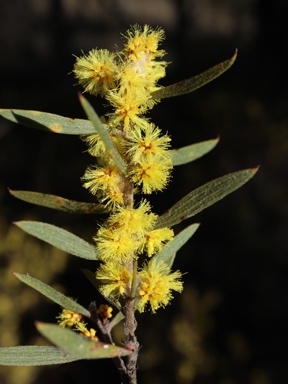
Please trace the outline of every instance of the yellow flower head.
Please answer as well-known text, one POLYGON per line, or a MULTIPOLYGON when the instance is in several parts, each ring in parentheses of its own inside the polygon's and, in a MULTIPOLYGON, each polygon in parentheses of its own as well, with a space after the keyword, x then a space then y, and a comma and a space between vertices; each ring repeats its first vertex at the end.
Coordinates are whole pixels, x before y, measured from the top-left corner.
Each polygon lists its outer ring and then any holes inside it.
POLYGON ((174 235, 174 233, 172 229, 168 228, 159 228, 161 229, 157 229, 150 232, 146 236, 146 241, 145 248, 147 252, 148 257, 150 257, 161 250, 166 242, 172 240, 174 235))
POLYGON ((118 208, 118 211, 113 214, 108 218, 107 223, 110 227, 117 228, 117 232, 133 233, 137 232, 142 235, 151 230, 156 222, 158 216, 151 212, 151 207, 148 201, 142 200, 137 208, 121 207, 118 208))
POLYGON ((109 217, 102 227, 100 227, 94 239, 95 239, 99 253, 99 258, 104 261, 111 260, 122 261, 136 257, 137 253, 143 249, 146 241, 146 234, 152 230, 157 220, 157 215, 150 212, 150 204, 146 201, 142 201, 138 208, 130 208, 118 207, 118 211, 110 215, 109 217))
POLYGON ((98 255, 99 259, 105 261, 114 259, 118 261, 122 261, 127 260, 134 257, 137 249, 139 247, 138 243, 134 242, 129 233, 128 234, 123 231, 120 233, 112 228, 100 227, 94 239, 96 243, 99 253, 98 255))
POLYGON ((155 259, 153 259, 147 263, 139 274, 140 281, 140 285, 138 294, 140 298, 138 304, 137 308, 140 312, 144 312, 146 305, 150 304, 152 313, 155 313, 158 308, 166 306, 173 297, 171 291, 173 290, 179 292, 183 291, 183 284, 180 280, 182 274, 178 271, 171 273, 169 267, 163 262, 159 262, 155 259))
MULTIPOLYGON (((126 266, 116 261, 102 263, 96 273, 96 279, 101 281, 101 285, 99 289, 104 297, 111 297, 111 298, 124 295, 128 295, 130 291, 132 275, 127 269, 126 266)), ((107 318, 111 318, 111 311, 109 312, 106 308, 107 318)), ((103 307, 101 311, 101 317, 103 312, 103 307)), ((101 305, 99 309, 100 311, 101 305)))
POLYGON ((108 99, 111 104, 114 108, 114 113, 111 114, 109 118, 109 124, 114 127, 118 127, 119 126, 126 131, 128 131, 134 128, 134 125, 145 126, 146 121, 142 116, 148 109, 152 107, 155 103, 149 96, 141 87, 139 88, 131 87, 128 92, 124 92, 120 87, 120 90, 113 91, 109 92, 108 99))
POLYGON ((112 309, 112 307, 106 304, 101 304, 98 309, 97 312, 101 317, 103 322, 107 322, 109 318, 113 317, 112 316, 113 307, 112 309))
POLYGON ((71 328, 75 326, 83 321, 83 316, 80 314, 71 310, 66 309, 62 309, 62 312, 57 316, 58 322, 61 327, 69 327, 71 328))
POLYGON ((164 40, 165 36, 164 30, 160 28, 154 29, 145 24, 143 28, 138 25, 133 25, 131 29, 127 31, 127 35, 123 37, 125 37, 127 41, 124 47, 124 54, 128 56, 130 60, 134 62, 139 61, 144 57, 146 62, 149 63, 157 57, 161 57, 165 54, 165 50, 158 50, 159 44, 164 40))
POLYGON ((159 88, 157 86, 157 81, 165 76, 165 68, 168 63, 164 61, 156 61, 156 59, 162 57, 166 52, 163 50, 158 50, 159 45, 165 37, 164 31, 160 28, 154 29, 146 25, 142 28, 135 24, 127 33, 125 37, 126 41, 122 55, 122 64, 119 73, 119 81, 121 92, 130 93, 133 87, 137 89, 136 93, 145 95, 145 103, 141 103, 140 105, 145 105, 147 109, 152 108, 156 102, 151 98, 150 94, 159 88))
POLYGON ((146 194, 150 194, 153 192, 160 191, 164 189, 169 181, 170 176, 172 168, 172 163, 171 159, 160 158, 156 155, 154 158, 146 159, 131 167, 129 174, 131 181, 135 183, 138 186, 142 186, 142 193, 146 194))
POLYGON ((114 207, 118 204, 122 204, 124 200, 124 191, 126 183, 125 184, 124 176, 115 165, 107 165, 106 167, 102 167, 88 168, 82 178, 84 182, 83 186, 88 189, 92 194, 96 195, 101 202, 114 207))
POLYGON ((147 74, 142 74, 135 72, 135 66, 130 63, 126 61, 124 62, 123 62, 119 70, 118 77, 117 79, 120 85, 120 89, 123 95, 126 92, 130 92, 134 88, 135 90, 140 89, 146 92, 148 97, 147 87, 150 86, 151 81, 147 74))
POLYGON ((169 149, 169 144, 171 140, 167 135, 160 136, 161 132, 159 128, 155 127, 154 123, 150 123, 143 129, 136 126, 129 134, 129 139, 126 144, 127 150, 127 154, 133 163, 139 163, 146 160, 155 159, 156 156, 159 161, 163 159, 167 159, 171 160, 171 152, 167 150, 169 149))
POLYGON ((115 55, 111 53, 105 49, 93 49, 86 55, 77 58, 73 71, 80 84, 84 87, 85 91, 91 94, 105 96, 108 90, 116 87, 115 78, 117 75, 118 68, 115 59, 115 55))

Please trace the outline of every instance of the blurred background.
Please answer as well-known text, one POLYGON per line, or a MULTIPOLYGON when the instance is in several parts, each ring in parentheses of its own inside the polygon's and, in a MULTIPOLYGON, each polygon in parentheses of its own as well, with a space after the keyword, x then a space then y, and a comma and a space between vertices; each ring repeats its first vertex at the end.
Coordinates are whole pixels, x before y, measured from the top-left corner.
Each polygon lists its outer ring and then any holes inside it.
MULTIPOLYGON (((202 222, 197 234, 180 251, 174 266, 184 272, 185 289, 182 295, 176 294, 171 306, 155 315, 147 313, 138 317, 138 335, 141 346, 138 375, 140 384, 275 384, 287 384, 288 258, 288 124, 287 105, 288 3, 284 0, 145 0, 0 0, 0 108, 33 109, 72 117, 85 118, 76 94, 80 89, 70 73, 76 56, 93 48, 121 49, 121 35, 134 23, 163 27, 167 33, 163 46, 168 53, 165 59, 170 62, 166 78, 160 83, 167 85, 199 73, 215 64, 231 57, 237 47, 239 54, 233 67, 220 78, 191 94, 162 101, 149 115, 158 127, 171 134, 174 148, 220 136, 220 143, 212 152, 195 162, 175 169, 172 182, 164 194, 151 197, 155 213, 160 214, 191 190, 212 179, 237 170, 261 165, 257 175, 242 188, 181 226, 175 227, 177 232, 193 222, 202 222)), ((97 269, 95 265, 65 254, 23 233, 10 223, 24 219, 44 221, 63 227, 91 242, 99 217, 73 216, 30 205, 14 199, 6 188, 39 191, 82 201, 93 201, 93 197, 81 186, 80 177, 92 161, 79 137, 50 134, 16 125, 0 118, 0 347, 45 343, 34 327, 34 320, 53 322, 61 309, 21 283, 13 276, 12 271, 31 274, 79 301, 83 306, 100 297, 81 272, 81 268, 97 269)), ((118 383, 118 374, 109 360, 79 362, 45 368, 0 367, 0 384, 94 383, 104 376, 106 381, 118 383)), ((88 97, 100 115, 106 112, 101 99, 88 97)))

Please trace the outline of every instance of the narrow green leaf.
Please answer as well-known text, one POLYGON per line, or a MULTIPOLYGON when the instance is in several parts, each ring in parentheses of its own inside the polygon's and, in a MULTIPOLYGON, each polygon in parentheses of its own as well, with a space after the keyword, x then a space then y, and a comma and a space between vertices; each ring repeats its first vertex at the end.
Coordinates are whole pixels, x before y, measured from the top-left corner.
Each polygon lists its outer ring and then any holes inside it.
POLYGON ((120 311, 122 306, 121 307, 121 303, 117 300, 113 300, 109 297, 104 296, 102 292, 99 290, 100 284, 99 280, 96 280, 96 278, 95 273, 94 273, 87 269, 82 269, 82 272, 91 283, 109 303, 115 307, 120 311))
POLYGON ((17 226, 29 234, 50 244, 61 250, 73 255, 86 259, 93 260, 97 260, 97 252, 95 246, 87 242, 75 235, 63 229, 50 224, 41 222, 33 221, 20 221, 15 223, 17 226))
POLYGON ((257 172, 258 168, 248 169, 232 173, 216 179, 207 183, 191 192, 179 201, 161 216, 160 216, 155 228, 168 227, 173 226, 190 217, 195 215, 220 200, 224 197, 237 189, 247 182, 257 172))
POLYGON ((0 109, 0 116, 13 122, 26 126, 50 132, 61 134, 79 135, 94 134, 95 130, 92 123, 88 120, 69 118, 54 114, 44 112, 27 110, 11 109, 0 109))
POLYGON ((106 129, 95 111, 91 105, 88 101, 81 93, 79 97, 82 106, 89 119, 92 123, 95 128, 95 130, 99 135, 105 146, 107 150, 110 154, 120 171, 124 174, 127 172, 125 163, 118 151, 106 129))
POLYGON ((14 273, 15 276, 24 283, 38 291, 51 300, 59 305, 63 308, 79 313, 89 318, 91 313, 85 308, 70 298, 59 292, 50 286, 35 278, 24 274, 14 273))
POLYGON ((161 261, 165 262, 170 268, 172 267, 176 254, 177 251, 191 238, 198 228, 200 224, 196 223, 198 224, 193 224, 189 226, 174 237, 174 239, 169 242, 163 247, 161 251, 157 253, 154 257, 155 257, 158 264, 161 261))
POLYGON ((229 59, 216 65, 201 73, 188 79, 179 82, 162 88, 152 93, 151 96, 155 99, 161 100, 160 99, 172 97, 181 95, 189 93, 196 90, 201 87, 205 85, 213 80, 218 77, 230 68, 233 64, 237 56, 237 49, 233 56, 229 59))
POLYGON ((72 355, 57 347, 51 346, 19 346, 15 347, 0 348, 0 365, 11 366, 40 366, 58 364, 62 364, 80 360, 79 358, 72 355))
POLYGON ((10 194, 17 198, 30 203, 41 206, 69 213, 90 214, 98 214, 107 213, 107 209, 101 204, 73 201, 75 200, 69 200, 62 197, 53 195, 30 191, 14 190, 9 189, 10 194))
POLYGON ((94 359, 109 358, 125 356, 129 355, 131 352, 126 349, 114 345, 101 342, 95 342, 87 339, 73 331, 69 329, 63 328, 57 325, 37 322, 36 326, 40 333, 44 336, 54 344, 61 348, 70 354, 82 359, 94 359))
POLYGON ((195 160, 201 157, 210 151, 218 144, 219 140, 218 137, 217 139, 208 140, 203 142, 197 143, 190 145, 175 150, 171 150, 173 151, 172 160, 174 166, 181 165, 195 160))

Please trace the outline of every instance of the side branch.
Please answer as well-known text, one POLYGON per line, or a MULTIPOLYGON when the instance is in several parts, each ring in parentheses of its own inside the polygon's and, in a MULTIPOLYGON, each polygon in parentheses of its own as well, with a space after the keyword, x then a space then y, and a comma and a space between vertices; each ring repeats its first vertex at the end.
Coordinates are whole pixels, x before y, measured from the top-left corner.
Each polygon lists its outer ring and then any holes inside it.
MULTIPOLYGON (((91 315, 91 320, 96 324, 98 328, 101 333, 102 339, 105 343, 113 344, 113 342, 110 331, 109 327, 102 322, 98 315, 96 302, 91 302, 89 306, 89 310, 91 315)), ((122 358, 120 357, 113 357, 112 360, 119 372, 121 379, 121 383, 123 384, 127 384, 130 382, 126 379, 128 378, 128 373, 124 362, 122 358)))

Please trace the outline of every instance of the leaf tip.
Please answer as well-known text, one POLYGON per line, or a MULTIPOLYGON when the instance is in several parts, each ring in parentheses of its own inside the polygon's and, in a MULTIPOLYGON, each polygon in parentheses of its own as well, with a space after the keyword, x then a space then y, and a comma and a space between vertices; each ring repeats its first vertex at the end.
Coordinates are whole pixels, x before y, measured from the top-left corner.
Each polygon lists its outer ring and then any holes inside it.
POLYGON ((14 276, 18 278, 19 280, 21 275, 22 274, 20 274, 17 272, 12 272, 14 276))
POLYGON ((17 196, 17 192, 19 191, 15 190, 14 190, 8 187, 7 188, 8 193, 14 197, 19 198, 17 196))
POLYGON ((233 63, 236 59, 238 54, 238 48, 235 48, 235 50, 234 54, 231 59, 233 63))
POLYGON ((21 221, 13 221, 12 224, 16 225, 18 227, 22 226, 21 225, 21 221))
POLYGON ((41 332, 41 330, 45 324, 46 323, 36 320, 34 323, 37 330, 41 332))
POLYGON ((251 171, 255 174, 256 174, 260 167, 260 165, 257 166, 253 168, 251 168, 251 171))
POLYGON ((84 106, 87 101, 82 92, 79 91, 78 93, 78 97, 81 105, 83 108, 84 109, 85 109, 84 106))

